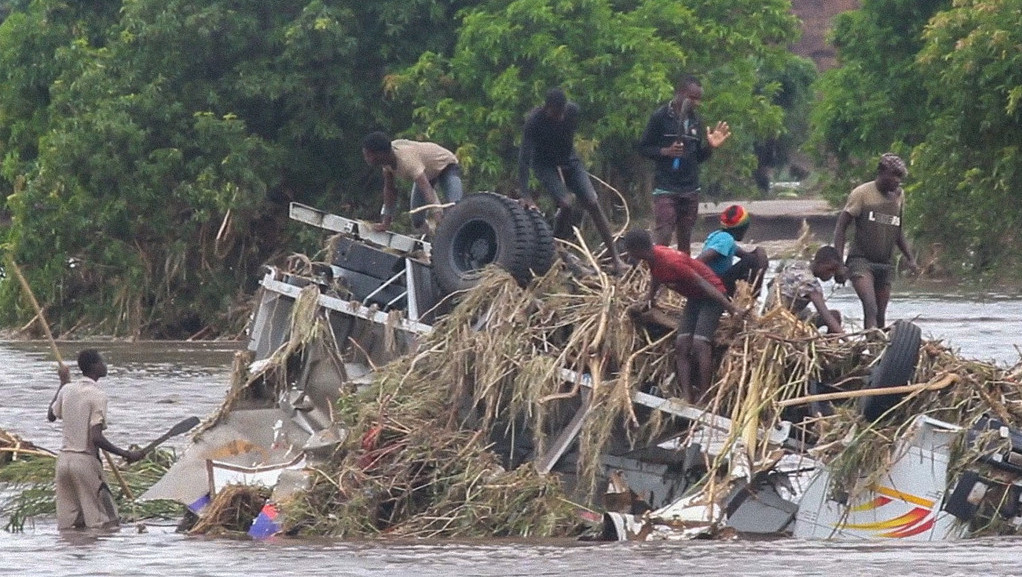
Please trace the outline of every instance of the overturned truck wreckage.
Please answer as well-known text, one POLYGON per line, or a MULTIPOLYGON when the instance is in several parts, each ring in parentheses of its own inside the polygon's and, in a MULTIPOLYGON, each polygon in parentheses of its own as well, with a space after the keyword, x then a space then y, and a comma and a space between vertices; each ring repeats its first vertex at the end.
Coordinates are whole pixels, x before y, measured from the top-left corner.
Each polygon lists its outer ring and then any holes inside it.
MULTIPOLYGON (((677 539, 747 532, 815 538, 884 538, 935 539, 1015 531, 1022 519, 1019 505, 1022 437, 1015 429, 1022 415, 1016 372, 959 360, 940 343, 922 342, 917 326, 900 321, 884 338, 827 338, 780 308, 745 322, 724 318, 715 340, 716 381, 699 408, 674 397, 672 314, 628 308, 647 288, 643 273, 608 278, 580 241, 572 267, 557 261, 549 229, 542 218, 497 195, 479 192, 448 211, 431 244, 298 204, 291 205, 292 219, 330 231, 326 263, 292 257, 285 268, 267 267, 251 324, 248 352, 238 354, 225 404, 195 433, 192 446, 142 498, 179 500, 201 519, 238 487, 258 487, 263 509, 236 528, 258 538, 279 532, 344 536, 577 536, 584 520, 605 540, 677 539)), ((753 302, 746 289, 737 298, 753 302)))

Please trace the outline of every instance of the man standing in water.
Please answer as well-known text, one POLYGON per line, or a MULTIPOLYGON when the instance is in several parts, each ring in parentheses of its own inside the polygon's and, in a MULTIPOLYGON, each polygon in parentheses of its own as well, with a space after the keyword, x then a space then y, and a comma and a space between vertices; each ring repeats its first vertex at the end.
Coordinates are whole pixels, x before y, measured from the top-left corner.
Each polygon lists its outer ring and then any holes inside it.
POLYGON ((529 209, 538 210, 528 186, 530 168, 542 185, 553 197, 558 207, 553 228, 554 237, 562 239, 572 239, 572 229, 580 224, 581 214, 573 206, 576 199, 590 215, 612 259, 612 265, 616 273, 622 273, 626 268, 617 251, 608 221, 599 204, 596 193, 583 164, 575 151, 573 143, 580 111, 576 103, 568 101, 564 92, 559 88, 552 88, 547 92, 543 106, 532 110, 526 117, 518 162, 519 188, 522 204, 529 209), (574 197, 568 194, 569 189, 574 197))
POLYGON ((63 421, 62 446, 57 458, 55 483, 58 529, 87 528, 113 528, 118 526, 119 520, 111 492, 105 481, 99 451, 102 450, 125 458, 129 463, 139 460, 144 456, 142 452, 118 448, 105 438, 103 431, 106 427, 107 395, 96 382, 107 375, 107 368, 100 354, 94 348, 80 351, 77 361, 84 378, 72 383, 68 368, 61 363, 58 372, 61 384, 48 409, 48 420, 52 422, 59 418, 63 421))
POLYGON ((655 222, 653 234, 655 244, 669 246, 672 234, 677 234, 677 249, 689 255, 692 230, 698 217, 700 185, 699 180, 699 165, 709 159, 713 150, 722 145, 731 135, 727 122, 718 122, 713 129, 705 128, 706 138, 702 139, 703 125, 696 111, 703 97, 701 82, 694 76, 686 75, 676 85, 673 99, 656 110, 650 118, 638 145, 640 153, 655 162, 653 205, 655 222))
POLYGON ((885 315, 890 296, 894 270, 892 262, 893 250, 896 245, 906 258, 908 268, 914 272, 918 268, 905 240, 902 227, 902 217, 904 198, 901 182, 907 175, 906 165, 901 158, 891 153, 885 153, 879 159, 876 180, 857 186, 851 193, 843 210, 838 217, 833 244, 840 258, 844 253, 846 228, 854 221, 854 236, 846 263, 849 278, 862 304, 865 329, 882 328, 885 324, 885 315))

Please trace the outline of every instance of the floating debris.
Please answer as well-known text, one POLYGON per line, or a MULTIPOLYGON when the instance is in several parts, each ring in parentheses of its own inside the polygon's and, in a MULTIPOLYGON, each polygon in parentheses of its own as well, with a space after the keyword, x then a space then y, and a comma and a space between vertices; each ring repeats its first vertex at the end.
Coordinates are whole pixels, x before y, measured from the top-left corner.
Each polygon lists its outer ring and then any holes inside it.
POLYGON ((1022 387, 1022 370, 963 359, 941 342, 923 340, 916 325, 902 321, 883 331, 826 336, 780 307, 757 315, 755 297, 741 284, 734 301, 747 315, 723 318, 714 339, 715 379, 698 407, 682 401, 674 377, 674 326, 684 300, 674 294, 661 295, 659 309, 634 307, 647 298, 648 275, 636 269, 620 277, 607 276, 584 243, 559 248, 574 252, 573 263, 555 262, 544 275, 525 281, 491 265, 474 272, 470 290, 439 296, 429 282, 428 245, 419 240, 371 230, 359 222, 297 206, 292 215, 338 234, 327 242, 341 247, 326 264, 295 256, 287 269, 271 268, 262 283, 248 351, 236 358, 230 391, 221 408, 193 437, 193 444, 141 498, 176 500, 199 517, 192 531, 262 538, 274 534, 364 537, 391 535, 422 537, 567 536, 596 531, 606 539, 681 539, 759 533, 802 537, 940 539, 1017 532, 1022 522, 1022 387))

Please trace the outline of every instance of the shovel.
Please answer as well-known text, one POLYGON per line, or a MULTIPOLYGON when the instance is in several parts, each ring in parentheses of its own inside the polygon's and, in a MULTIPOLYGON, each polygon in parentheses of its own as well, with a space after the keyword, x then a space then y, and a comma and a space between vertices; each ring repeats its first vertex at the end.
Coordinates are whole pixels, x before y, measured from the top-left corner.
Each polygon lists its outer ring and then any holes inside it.
POLYGON ((197 416, 191 416, 184 419, 175 425, 165 433, 141 449, 143 455, 146 455, 158 446, 172 437, 182 434, 190 430, 199 424, 200 420, 197 416))

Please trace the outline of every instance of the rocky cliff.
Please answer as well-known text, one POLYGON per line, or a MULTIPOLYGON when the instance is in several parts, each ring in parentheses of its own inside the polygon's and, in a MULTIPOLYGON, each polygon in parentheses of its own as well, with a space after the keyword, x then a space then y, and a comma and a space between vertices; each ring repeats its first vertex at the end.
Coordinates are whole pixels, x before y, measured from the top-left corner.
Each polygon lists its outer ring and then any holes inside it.
POLYGON ((803 22, 803 34, 801 40, 792 46, 792 51, 799 55, 812 59, 821 71, 833 67, 837 64, 835 50, 827 41, 827 37, 833 17, 842 12, 857 9, 859 5, 859 0, 792 0, 793 11, 803 22))

